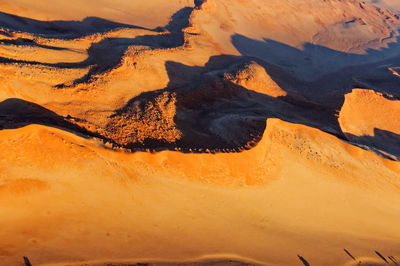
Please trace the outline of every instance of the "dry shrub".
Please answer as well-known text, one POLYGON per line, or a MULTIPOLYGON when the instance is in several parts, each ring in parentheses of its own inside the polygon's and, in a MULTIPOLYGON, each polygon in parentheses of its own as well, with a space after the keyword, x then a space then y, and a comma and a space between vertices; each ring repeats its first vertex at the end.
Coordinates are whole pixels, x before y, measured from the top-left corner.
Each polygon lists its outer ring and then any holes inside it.
POLYGON ((107 136, 116 142, 121 145, 126 145, 138 143, 142 143, 147 140, 166 141, 164 142, 172 143, 180 139, 182 134, 176 127, 174 120, 176 113, 176 95, 173 93, 165 92, 151 101, 147 102, 143 108, 139 102, 135 102, 126 107, 123 112, 112 117, 106 127, 106 132, 107 136))

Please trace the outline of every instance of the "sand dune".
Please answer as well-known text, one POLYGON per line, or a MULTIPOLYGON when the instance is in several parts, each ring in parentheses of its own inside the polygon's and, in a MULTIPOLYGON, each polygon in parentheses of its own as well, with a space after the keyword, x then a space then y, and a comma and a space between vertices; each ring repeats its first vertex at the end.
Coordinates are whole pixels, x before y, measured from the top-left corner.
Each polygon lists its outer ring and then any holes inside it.
POLYGON ((2 261, 9 265, 18 263, 24 254, 35 264, 71 263, 81 261, 102 261, 184 260, 209 255, 230 258, 230 254, 272 265, 297 264, 297 253, 314 264, 332 265, 349 261, 342 248, 348 248, 358 257, 372 257, 375 248, 386 254, 399 254, 395 244, 398 240, 397 215, 399 180, 399 164, 353 146, 318 130, 303 126, 275 120, 267 120, 267 128, 261 141, 253 150, 235 154, 185 154, 167 151, 154 154, 140 152, 129 154, 106 150, 93 142, 56 129, 34 126, 0 132, 3 153, 1 157, 2 180, 1 205, 3 210, 1 239, 2 261), (379 178, 371 177, 372 172, 379 173, 379 178))
POLYGON ((342 130, 348 139, 358 143, 372 146, 395 156, 399 156, 398 144, 400 140, 400 128, 397 119, 400 109, 400 102, 395 99, 390 99, 389 95, 384 95, 368 90, 355 89, 352 93, 346 95, 345 102, 340 113, 339 120, 342 130))
POLYGON ((167 24, 171 15, 180 9, 186 6, 194 6, 193 1, 187 0, 170 0, 167 2, 158 0, 145 2, 136 0, 132 1, 120 0, 116 2, 112 2, 104 0, 90 0, 86 1, 74 0, 66 2, 61 0, 52 1, 46 0, 38 2, 34 2, 27 0, 17 0, 15 1, 5 0, 0 1, 2 12, 17 14, 24 17, 48 21, 63 20, 68 20, 72 21, 81 20, 87 17, 97 17, 122 23, 130 24, 150 28, 154 28, 161 25, 167 24))
POLYGON ((34 265, 120 265, 142 263, 161 265, 237 265, 243 263, 254 265, 379 265, 400 261, 400 211, 399 89, 400 49, 398 43, 399 20, 397 2, 342 0, 289 0, 125 1, 39 1, 0 1, 0 228, 0 265, 23 265, 23 255, 34 265))
POLYGON ((231 5, 223 1, 207 1, 204 8, 204 12, 199 12, 193 19, 193 23, 208 33, 224 52, 241 54, 256 57, 292 70, 301 77, 312 80, 328 72, 350 65, 382 60, 384 58, 398 54, 399 49, 396 43, 397 29, 399 21, 396 15, 387 10, 379 9, 372 5, 355 1, 326 1, 314 0, 308 1, 286 0, 278 0, 266 1, 243 1, 237 5, 231 5), (375 53, 370 50, 384 50, 375 53))

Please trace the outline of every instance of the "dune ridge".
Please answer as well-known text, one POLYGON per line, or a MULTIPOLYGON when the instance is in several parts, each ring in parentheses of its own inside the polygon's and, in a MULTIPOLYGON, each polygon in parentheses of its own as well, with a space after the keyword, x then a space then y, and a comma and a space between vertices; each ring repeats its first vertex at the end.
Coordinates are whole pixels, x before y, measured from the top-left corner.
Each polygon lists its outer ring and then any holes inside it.
POLYGON ((301 125, 292 124, 276 119, 269 119, 263 138, 254 149, 234 154, 183 154, 172 150, 153 154, 142 152, 132 154, 107 150, 90 140, 56 129, 35 125, 0 132, 3 150, 7 155, 7 160, 2 156, 1 176, 3 181, 1 203, 8 219, 2 221, 1 248, 4 262, 10 265, 18 262, 22 255, 27 255, 34 264, 46 264, 67 261, 88 261, 95 258, 98 251, 92 249, 94 244, 109 260, 125 258, 134 262, 133 256, 158 258, 162 260, 187 260, 205 253, 215 253, 222 245, 226 251, 267 264, 292 264, 297 261, 296 252, 301 252, 308 261, 329 263, 330 259, 313 252, 313 246, 303 245, 312 239, 320 239, 325 253, 334 255, 331 262, 339 260, 345 263, 348 259, 336 245, 346 243, 356 252, 368 256, 372 245, 392 254, 400 252, 391 244, 397 241, 395 211, 399 198, 393 197, 399 189, 399 163, 383 158, 315 129, 301 125), (173 250, 163 244, 170 241, 177 229, 186 232, 172 238, 179 243, 173 250), (26 223, 27 217, 36 217, 38 223, 48 226, 36 228, 36 223, 26 223), (204 231, 194 241, 184 242, 198 230, 204 231), (116 253, 104 242, 125 247, 116 253), (179 211, 163 208, 175 201, 180 203, 176 205, 179 211), (271 200, 289 195, 296 200, 282 201, 271 200), (67 244, 69 240, 58 234, 74 235, 74 242, 67 244), (20 230, 26 232, 23 238, 10 237, 20 230), (237 240, 228 245, 226 240, 232 233, 237 240), (204 232, 213 232, 223 239, 220 241, 204 232), (379 178, 371 177, 370 172, 379 169, 379 178), (286 248, 275 245, 276 241, 287 242, 286 248), (307 207, 312 201, 314 208, 321 208, 321 213, 307 207), (258 209, 256 203, 267 204, 268 208, 258 209), (337 215, 343 217, 339 226, 334 220, 337 215), (117 205, 127 210, 120 212, 112 206, 117 205), (146 224, 154 224, 154 229, 145 230, 146 224), (227 217, 235 220, 226 228, 227 217), (287 233, 276 235, 277 227, 287 233), (270 239, 272 243, 260 241, 260 237, 270 239), (143 211, 151 206, 159 211, 143 211), (253 219, 243 219, 243 215, 251 215, 253 219), (281 256, 282 252, 289 252, 292 256, 281 256), (42 204, 50 198, 54 199, 52 203, 42 204), (92 190, 83 192, 89 183, 92 190), (27 194, 30 211, 26 210, 27 194), (38 210, 46 205, 46 213, 38 210), (324 145, 315 145, 315 138, 324 145), (363 244, 357 241, 358 236, 363 238, 363 244), (199 207, 187 209, 186 204, 199 207), (180 191, 175 196, 169 190, 180 191), (54 154, 50 160, 45 154, 54 154), (243 230, 233 230, 239 225, 243 230), (286 229, 296 227, 296 232, 286 229), (249 201, 255 204, 249 209, 249 201), (6 248, 17 245, 18 249, 6 248), (6 167, 11 162, 14 168, 6 167), (243 248, 251 244, 252 249, 243 248), (340 203, 330 204, 337 199, 340 203), (83 233, 74 234, 77 229, 83 233), (59 200, 67 197, 70 201, 59 200), (238 197, 244 201, 239 204, 238 197), (360 224, 360 220, 369 222, 360 224), (207 208, 205 212, 198 209, 207 208))

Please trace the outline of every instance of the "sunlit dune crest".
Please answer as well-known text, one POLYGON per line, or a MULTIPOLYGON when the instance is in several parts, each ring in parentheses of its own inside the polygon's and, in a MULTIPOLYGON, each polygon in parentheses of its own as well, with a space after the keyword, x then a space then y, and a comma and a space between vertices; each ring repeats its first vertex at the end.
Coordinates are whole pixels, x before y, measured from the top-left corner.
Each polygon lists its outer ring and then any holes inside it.
POLYGON ((56 1, 0 0, 0 233, 0 265, 315 265, 400 265, 400 119, 399 39, 400 5, 392 0, 180 0, 56 1))

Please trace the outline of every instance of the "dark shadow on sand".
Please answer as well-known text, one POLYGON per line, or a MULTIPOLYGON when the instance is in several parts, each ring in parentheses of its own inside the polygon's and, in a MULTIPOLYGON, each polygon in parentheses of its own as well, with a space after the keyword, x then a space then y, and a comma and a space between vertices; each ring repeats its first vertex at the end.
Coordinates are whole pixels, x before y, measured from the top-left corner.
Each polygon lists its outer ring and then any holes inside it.
POLYGON ((232 43, 239 52, 243 55, 259 58, 269 63, 275 64, 295 73, 299 77, 308 80, 314 80, 320 77, 339 70, 346 67, 358 65, 362 65, 382 61, 391 57, 400 56, 400 36, 393 43, 388 43, 388 47, 384 47, 378 50, 372 49, 367 49, 364 54, 351 53, 347 52, 343 52, 319 45, 310 43, 305 43, 301 49, 276 41, 269 39, 264 39, 264 41, 255 40, 236 33, 232 38, 232 43))
POLYGON ((188 66, 175 62, 170 61, 165 64, 170 80, 169 84, 165 89, 143 93, 132 99, 121 110, 116 110, 114 116, 122 116, 131 110, 131 105, 144 106, 166 92, 177 96, 175 123, 177 128, 183 134, 182 138, 174 143, 166 143, 149 139, 142 143, 132 143, 126 146, 133 150, 147 148, 158 150, 179 148, 183 152, 203 151, 207 149, 216 152, 245 150, 257 144, 264 132, 267 118, 278 118, 289 122, 302 124, 322 130, 343 138, 336 118, 332 110, 305 100, 290 92, 292 88, 285 77, 291 77, 275 67, 262 62, 260 62, 267 72, 280 76, 276 81, 285 91, 286 87, 289 95, 275 98, 268 95, 249 90, 224 78, 225 71, 234 71, 247 64, 255 61, 250 58, 231 56, 216 56, 211 58, 204 67, 188 66))
POLYGON ((10 98, 0 103, 0 130, 7 129, 17 129, 28 125, 35 124, 43 125, 58 128, 75 134, 85 138, 89 138, 94 137, 103 139, 105 141, 111 142, 111 141, 96 133, 81 127, 69 121, 73 117, 63 117, 37 104, 23 100, 14 98, 10 98))
MULTIPOLYGON (((219 152, 232 152, 250 148, 255 145, 264 132, 266 118, 275 118, 316 128, 343 139, 345 138, 339 127, 336 115, 343 103, 344 95, 352 89, 354 70, 332 74, 326 74, 325 78, 329 81, 327 85, 318 80, 312 82, 303 80, 296 76, 296 67, 306 66, 303 71, 310 71, 313 67, 321 66, 323 71, 336 61, 340 64, 356 64, 397 52, 398 47, 394 44, 381 51, 369 50, 367 55, 346 54, 324 47, 308 44, 301 50, 271 40, 259 41, 235 34, 232 38, 233 45, 245 56, 234 56, 224 55, 211 57, 205 67, 188 66, 177 62, 169 61, 165 65, 170 81, 167 87, 161 90, 143 93, 132 99, 123 108, 115 111, 114 117, 125 113, 134 102, 144 106, 166 92, 176 94, 177 99, 175 123, 178 130, 182 132, 183 137, 175 143, 167 143, 149 138, 142 143, 130 143, 124 147, 134 150, 146 149, 159 150, 179 148, 182 152, 191 152, 209 150, 219 152), (241 67, 254 61, 264 68, 268 74, 288 95, 276 98, 249 90, 230 81, 224 77, 225 73, 241 67), (329 91, 331 84, 341 84, 329 91), (336 83, 337 75, 341 80, 336 83), (322 56, 320 61, 314 60, 322 56)), ((149 49, 167 49, 182 46, 185 41, 183 29, 189 26, 189 18, 193 8, 186 7, 174 14, 169 24, 152 30, 160 34, 138 36, 134 38, 106 38, 88 48, 88 58, 82 62, 47 64, 0 58, 1 63, 21 63, 42 65, 60 68, 91 68, 86 75, 76 80, 74 84, 90 82, 94 75, 102 74, 113 69, 119 65, 129 46, 145 46, 149 49)), ((82 35, 97 32, 104 32, 122 27, 135 28, 139 27, 112 22, 97 18, 88 18, 82 21, 58 21, 46 22, 28 19, 0 12, 0 25, 15 31, 22 30, 61 39, 75 38, 82 35), (11 19, 12 25, 8 24, 11 19)), ((88 136, 93 136, 112 142, 105 137, 77 126, 69 120, 39 106, 32 107, 32 103, 16 99, 10 99, 0 104, 0 119, 2 128, 12 128, 34 123, 59 127, 88 136)), ((3 40, 3 44, 17 44, 41 47, 37 43, 24 39, 18 39, 11 41, 3 40)), ((64 49, 59 47, 42 46, 47 49, 64 49)), ((59 88, 71 85, 59 84, 59 88)), ((375 140, 363 140, 369 144, 375 140)), ((8 32, 4 31, 3 35, 7 36, 8 32)))
POLYGON ((373 151, 379 155, 392 160, 396 160, 400 161, 400 135, 392 132, 375 128, 374 131, 374 136, 356 136, 349 133, 344 134, 353 142, 359 144, 368 146, 373 151))
POLYGON ((3 12, 0 12, 0 24, 3 30, 8 30, 14 32, 23 32, 37 35, 48 38, 63 39, 73 39, 97 33, 102 33, 121 28, 129 28, 151 30, 143 27, 119 23, 112 21, 96 17, 88 17, 80 21, 43 21, 15 15, 3 12))
MULTIPOLYGON (((81 62, 73 63, 45 63, 34 61, 26 61, 0 57, 0 63, 20 63, 34 65, 39 65, 64 69, 73 69, 90 68, 87 74, 80 78, 75 80, 72 84, 60 84, 55 87, 62 88, 72 86, 83 83, 90 82, 93 76, 105 73, 119 66, 125 53, 130 46, 144 46, 150 49, 168 49, 182 46, 185 42, 183 29, 189 26, 189 18, 193 8, 186 7, 174 13, 168 25, 151 30, 156 35, 144 35, 133 38, 106 38, 96 43, 93 43, 87 51, 88 55, 87 59, 81 62)), ((132 28, 145 29, 136 26, 121 24, 98 18, 87 18, 82 21, 55 21, 47 22, 30 19, 0 12, 0 25, 15 31, 23 31, 60 39, 71 39, 80 37, 84 34, 88 35, 92 33, 101 33, 120 28, 132 28), (14 21, 11 25, 6 21, 11 19, 14 21)), ((45 48, 55 50, 68 50, 63 48, 48 46, 37 44, 34 40, 20 39, 15 40, 1 39, 0 43, 8 45, 21 45, 45 48)))
MULTIPOLYGON (((267 118, 278 118, 289 122, 298 123, 321 129, 342 138, 341 133, 335 117, 330 110, 291 95, 276 98, 244 88, 224 78, 224 73, 236 70, 247 64, 252 63, 252 59, 233 56, 216 56, 210 58, 209 62, 203 67, 189 66, 179 63, 170 61, 166 63, 166 67, 170 82, 165 89, 143 93, 132 99, 122 108, 114 112, 113 117, 122 115, 131 110, 130 105, 135 104, 143 107, 166 92, 176 95, 176 114, 174 119, 176 127, 182 134, 182 138, 173 143, 169 143, 153 139, 147 139, 141 143, 130 143, 122 147, 135 151, 148 149, 152 151, 171 150, 178 150, 182 152, 239 152, 254 147, 263 135, 267 118)), ((96 137, 120 147, 117 142, 97 133, 89 131, 76 125, 71 117, 63 117, 38 105, 17 99, 8 99, 0 104, 0 128, 16 128, 30 124, 41 124, 60 128, 90 137, 96 137)), ((272 72, 282 73, 271 65, 272 72)), ((264 63, 264 67, 268 69, 268 65, 264 63)), ((280 82, 281 87, 286 82, 280 82)))
POLYGON ((339 110, 344 102, 344 95, 350 92, 354 88, 366 88, 381 92, 400 96, 398 88, 400 85, 400 79, 391 74, 387 68, 393 66, 393 67, 400 66, 400 35, 395 42, 389 43, 387 48, 381 48, 380 50, 368 49, 365 54, 346 53, 311 43, 305 43, 303 49, 296 48, 280 42, 268 39, 264 39, 264 41, 256 40, 237 34, 232 37, 232 43, 243 56, 249 56, 280 67, 291 73, 305 84, 296 88, 297 91, 311 101, 339 110))

